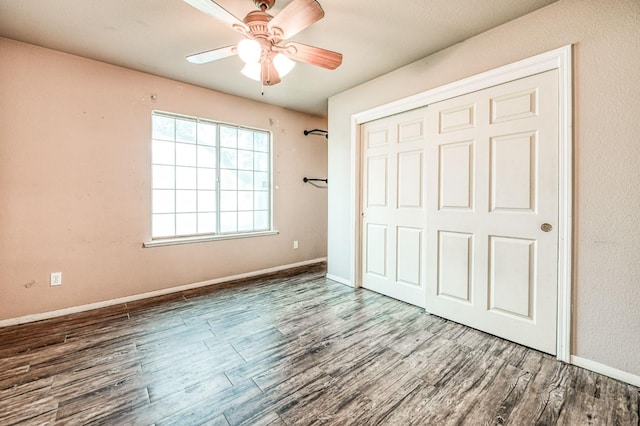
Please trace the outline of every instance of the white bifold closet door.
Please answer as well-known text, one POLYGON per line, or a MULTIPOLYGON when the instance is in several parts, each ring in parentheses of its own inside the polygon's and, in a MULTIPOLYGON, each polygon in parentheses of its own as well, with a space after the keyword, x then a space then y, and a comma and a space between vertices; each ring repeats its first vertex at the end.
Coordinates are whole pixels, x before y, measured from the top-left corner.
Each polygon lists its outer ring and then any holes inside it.
POLYGON ((362 243, 361 247, 362 281, 363 287, 424 308, 425 298, 425 181, 424 177, 426 140, 426 109, 423 108, 364 124, 361 129, 362 157, 362 243))
POLYGON ((554 70, 432 104, 427 107, 365 123, 361 128, 362 158, 362 231, 361 258, 363 287, 424 308, 429 312, 551 354, 556 354, 558 234, 558 199, 559 119, 558 72, 554 70))
POLYGON ((426 194, 426 311, 551 354, 556 354, 558 236, 558 74, 554 70, 429 105, 427 112, 426 194))

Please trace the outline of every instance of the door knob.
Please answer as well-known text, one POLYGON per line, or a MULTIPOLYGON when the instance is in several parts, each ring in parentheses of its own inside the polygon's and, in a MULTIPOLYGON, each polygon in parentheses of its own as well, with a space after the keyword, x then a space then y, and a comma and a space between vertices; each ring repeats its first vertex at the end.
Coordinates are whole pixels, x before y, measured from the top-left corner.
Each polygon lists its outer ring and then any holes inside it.
POLYGON ((541 226, 541 230, 545 232, 550 232, 552 229, 552 225, 548 223, 543 223, 541 226))

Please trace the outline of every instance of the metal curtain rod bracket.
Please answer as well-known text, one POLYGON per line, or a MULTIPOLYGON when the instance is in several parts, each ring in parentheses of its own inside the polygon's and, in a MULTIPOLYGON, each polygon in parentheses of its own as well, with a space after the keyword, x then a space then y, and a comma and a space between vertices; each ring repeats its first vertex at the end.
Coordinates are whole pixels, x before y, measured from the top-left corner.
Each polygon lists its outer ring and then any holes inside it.
POLYGON ((303 180, 303 182, 307 183, 308 182, 315 181, 319 181, 324 182, 328 184, 328 177, 327 179, 311 178, 304 177, 303 180))
POLYGON ((319 129, 314 129, 310 130, 304 130, 304 135, 306 136, 310 134, 315 135, 324 135, 328 140, 328 131, 319 129))

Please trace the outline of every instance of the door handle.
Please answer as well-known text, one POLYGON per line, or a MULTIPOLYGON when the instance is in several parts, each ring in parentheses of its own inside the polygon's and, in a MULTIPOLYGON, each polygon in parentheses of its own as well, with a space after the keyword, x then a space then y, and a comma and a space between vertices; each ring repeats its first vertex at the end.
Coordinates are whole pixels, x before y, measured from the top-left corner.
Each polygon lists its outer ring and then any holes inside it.
POLYGON ((544 232, 550 232, 553 228, 551 224, 547 223, 543 223, 540 228, 544 232))

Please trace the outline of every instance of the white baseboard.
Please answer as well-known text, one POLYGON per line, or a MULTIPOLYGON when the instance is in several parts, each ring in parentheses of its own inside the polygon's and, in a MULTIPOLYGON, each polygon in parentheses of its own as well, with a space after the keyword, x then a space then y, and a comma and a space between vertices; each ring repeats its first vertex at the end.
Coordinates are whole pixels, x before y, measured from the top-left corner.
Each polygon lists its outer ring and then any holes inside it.
POLYGON ((115 299, 88 304, 52 311, 3 320, 0 320, 0 327, 3 327, 38 321, 91 310, 139 300, 168 294, 222 283, 235 280, 248 278, 303 266, 324 262, 328 259, 324 257, 291 264, 278 266, 251 272, 224 277, 158 290, 115 299))
POLYGON ((579 367, 601 374, 605 375, 614 379, 619 380, 634 386, 640 387, 640 376, 630 373, 587 359, 571 355, 571 363, 579 367))
POLYGON ((331 274, 326 274, 326 278, 328 279, 339 283, 345 285, 352 287, 353 287, 353 285, 351 281, 331 274))

